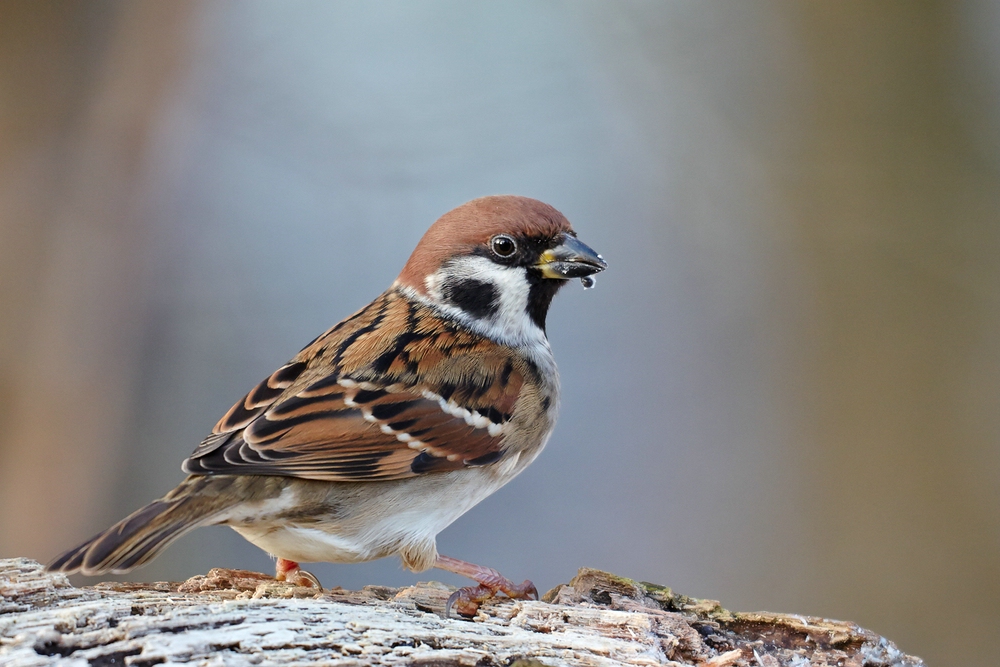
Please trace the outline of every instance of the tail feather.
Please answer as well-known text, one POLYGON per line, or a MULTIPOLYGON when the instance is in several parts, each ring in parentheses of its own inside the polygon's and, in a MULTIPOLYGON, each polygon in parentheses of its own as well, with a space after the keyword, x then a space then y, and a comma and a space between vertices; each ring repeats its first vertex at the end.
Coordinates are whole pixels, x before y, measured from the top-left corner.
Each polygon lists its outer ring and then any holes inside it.
POLYGON ((215 478, 192 476, 166 496, 134 512, 111 527, 61 555, 47 565, 46 570, 69 573, 78 572, 88 575, 111 573, 125 573, 153 559, 174 541, 195 528, 219 522, 221 514, 235 503, 231 500, 226 500, 227 494, 205 493, 215 478))
POLYGON ((188 523, 189 517, 178 517, 174 511, 180 503, 156 501, 137 511, 111 528, 91 540, 83 559, 81 569, 84 573, 123 572, 129 569, 125 563, 151 550, 160 551, 168 545, 156 537, 163 533, 165 528, 179 537, 178 533, 194 527, 188 523))
POLYGON ((80 570, 86 550, 90 543, 89 541, 85 543, 67 551, 55 559, 46 566, 47 571, 71 573, 80 570))

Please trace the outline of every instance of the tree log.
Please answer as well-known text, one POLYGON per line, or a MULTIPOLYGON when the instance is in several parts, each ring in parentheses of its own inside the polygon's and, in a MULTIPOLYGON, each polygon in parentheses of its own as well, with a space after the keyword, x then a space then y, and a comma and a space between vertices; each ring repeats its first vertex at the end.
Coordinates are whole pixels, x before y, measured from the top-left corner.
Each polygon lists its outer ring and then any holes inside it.
POLYGON ((852 623, 796 615, 728 612, 716 602, 675 594, 668 588, 634 581, 584 567, 571 582, 546 593, 543 601, 497 600, 484 606, 472 621, 442 617, 451 588, 434 582, 398 589, 370 585, 359 591, 317 590, 274 581, 270 576, 245 571, 216 569, 182 583, 106 583, 80 588, 73 587, 64 575, 45 573, 38 563, 24 558, 0 560, 0 664, 5 667, 185 664, 220 665, 294 665, 319 662, 346 665, 490 666, 497 665, 698 665, 704 667, 766 667, 820 665, 844 667, 916 667, 924 662, 899 651, 891 642, 852 623))

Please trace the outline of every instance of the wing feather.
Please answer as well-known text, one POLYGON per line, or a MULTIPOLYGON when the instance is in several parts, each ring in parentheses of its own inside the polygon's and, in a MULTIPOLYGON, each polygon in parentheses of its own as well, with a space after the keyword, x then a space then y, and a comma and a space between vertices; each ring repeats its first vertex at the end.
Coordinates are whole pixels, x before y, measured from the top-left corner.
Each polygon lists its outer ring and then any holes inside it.
POLYGON ((317 339, 298 356, 256 386, 224 416, 182 466, 188 473, 265 474, 333 481, 366 481, 387 480, 492 463, 504 456, 504 425, 512 419, 524 377, 511 353, 484 339, 460 330, 397 293, 389 292, 370 306, 317 339))

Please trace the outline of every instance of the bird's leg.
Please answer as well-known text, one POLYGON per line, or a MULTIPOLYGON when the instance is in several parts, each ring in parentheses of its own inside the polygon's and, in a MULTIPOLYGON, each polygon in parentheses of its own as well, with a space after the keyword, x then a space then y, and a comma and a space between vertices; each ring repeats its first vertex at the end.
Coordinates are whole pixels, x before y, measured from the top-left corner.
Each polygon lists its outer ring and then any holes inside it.
POLYGON ((434 567, 468 577, 477 582, 479 586, 461 588, 449 597, 446 607, 446 616, 450 616, 453 609, 459 614, 465 616, 475 616, 480 604, 493 597, 499 592, 513 599, 538 599, 538 592, 533 583, 527 580, 518 586, 494 569, 439 555, 436 560, 434 567))
POLYGON ((278 581, 286 581, 295 585, 299 586, 316 588, 317 590, 322 591, 322 587, 319 581, 314 575, 307 571, 300 569, 299 563, 278 557, 276 563, 276 570, 275 579, 278 581))

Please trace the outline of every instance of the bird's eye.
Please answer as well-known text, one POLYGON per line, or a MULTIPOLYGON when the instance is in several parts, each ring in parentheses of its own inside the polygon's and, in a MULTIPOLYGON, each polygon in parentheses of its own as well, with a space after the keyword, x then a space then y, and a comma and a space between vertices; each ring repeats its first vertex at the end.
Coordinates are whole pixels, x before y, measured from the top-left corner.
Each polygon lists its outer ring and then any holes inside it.
POLYGON ((498 235, 491 238, 490 245, 492 250, 498 257, 507 258, 511 256, 516 252, 517 248, 515 241, 506 235, 498 235))

